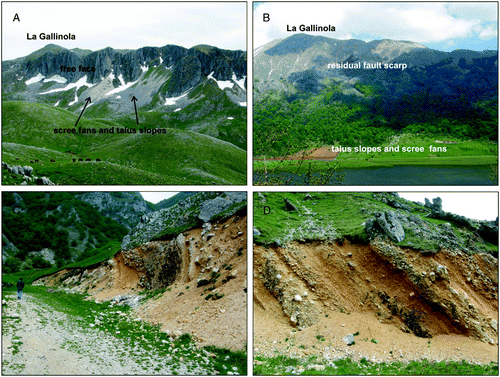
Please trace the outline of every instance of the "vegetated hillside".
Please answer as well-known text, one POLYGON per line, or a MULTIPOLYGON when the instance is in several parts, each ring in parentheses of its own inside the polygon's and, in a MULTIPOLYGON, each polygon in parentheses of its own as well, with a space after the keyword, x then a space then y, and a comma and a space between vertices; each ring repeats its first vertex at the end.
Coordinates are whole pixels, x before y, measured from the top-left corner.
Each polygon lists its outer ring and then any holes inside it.
MULTIPOLYGON (((29 104, 21 102, 4 102, 2 115, 3 161, 11 165, 31 166, 34 170, 33 174, 48 177, 56 184, 178 184, 243 183, 246 178, 246 155, 245 151, 228 142, 195 132, 173 129, 167 129, 166 133, 153 135, 145 133, 127 134, 100 134, 99 129, 112 127, 124 129, 119 124, 107 121, 80 119, 79 127, 96 130, 96 134, 54 134, 54 129, 74 127, 78 116, 67 111, 39 104, 29 104)), ((2 169, 4 175, 9 173, 2 169)))
MULTIPOLYGON (((76 50, 69 50, 52 44, 30 55, 11 61, 2 62, 3 123, 37 131, 36 137, 31 139, 21 130, 4 130, 3 142, 18 146, 9 152, 17 158, 17 154, 28 149, 30 156, 25 163, 38 158, 33 156, 43 153, 58 163, 62 158, 60 148, 66 147, 68 163, 76 154, 77 159, 88 153, 87 158, 105 158, 117 166, 99 167, 53 166, 45 173, 52 182, 66 184, 184 184, 241 183, 245 172, 246 123, 246 52, 223 50, 209 46, 200 46, 187 49, 178 46, 148 47, 133 51, 116 51, 111 48, 83 54, 76 50), (72 129, 81 115, 78 127, 104 130, 104 135, 84 133, 55 135, 54 129, 72 129), (76 67, 76 72, 68 72, 60 67, 76 67), (87 72, 81 71, 79 66, 92 68, 87 72), (148 145, 147 154, 142 148, 143 143, 148 145), (125 150, 128 156, 123 156, 118 150, 125 150), (150 160, 160 163, 161 168, 150 160), (221 154, 212 154, 215 149, 221 154)), ((12 156, 4 152, 3 161, 9 160, 12 156)), ((19 183, 13 178, 11 183, 19 183)))
POLYGON ((179 193, 172 197, 167 199, 165 199, 155 204, 155 209, 159 210, 170 207, 174 205, 180 201, 196 193, 197 192, 179 192, 179 193))
POLYGON ((367 42, 356 40, 339 40, 301 34, 260 47, 255 51, 254 76, 255 99, 254 114, 254 156, 283 156, 311 146, 336 145, 355 147, 359 145, 378 146, 387 142, 390 137, 402 133, 421 134, 452 138, 458 140, 478 139, 497 142, 497 129, 498 111, 497 104, 498 76, 497 69, 498 55, 496 51, 482 51, 457 50, 448 53, 429 49, 413 42, 387 40, 367 42), (344 63, 353 65, 359 63, 362 67, 364 62, 371 64, 382 63, 381 69, 329 68, 329 64, 344 63), (383 68, 383 64, 407 64, 405 69, 383 68))
POLYGON ((138 318, 163 326, 162 330, 177 336, 185 332, 191 333, 199 344, 242 350, 246 347, 246 308, 247 286, 246 247, 247 243, 246 208, 246 193, 213 193, 208 192, 194 194, 167 209, 154 212, 143 218, 124 240, 122 250, 108 260, 83 268, 69 268, 38 279, 35 284, 58 287, 69 292, 80 292, 89 294, 97 301, 109 301, 133 307, 138 318))
MULTIPOLYGON (((79 192, 24 192, 14 193, 5 191, 2 195, 2 263, 4 272, 9 273, 25 270, 62 266, 74 261, 79 261, 109 249, 116 246, 127 232, 127 228, 119 222, 96 209, 91 205, 80 199, 79 192)), ((99 195, 98 193, 82 195, 88 199, 99 195)), ((123 209, 122 214, 127 210, 123 209)))
POLYGON ((489 363, 498 359, 498 221, 477 221, 442 211, 440 198, 424 204, 411 202, 389 193, 256 193, 254 200, 254 299, 256 355, 274 357, 278 353, 294 357, 319 356, 322 361, 349 357, 359 360, 365 357, 371 361, 450 360, 489 363), (264 215, 263 206, 270 207, 270 214, 264 215))

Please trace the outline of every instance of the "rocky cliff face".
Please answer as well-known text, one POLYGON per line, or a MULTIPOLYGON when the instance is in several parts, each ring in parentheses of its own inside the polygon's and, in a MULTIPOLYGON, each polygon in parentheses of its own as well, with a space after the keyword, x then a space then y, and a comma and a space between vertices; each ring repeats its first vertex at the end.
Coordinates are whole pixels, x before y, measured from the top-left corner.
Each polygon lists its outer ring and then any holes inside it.
POLYGON ((92 112, 87 112, 87 116, 94 114, 98 119, 104 116, 118 116, 122 113, 134 110, 131 100, 134 95, 137 99, 137 109, 147 106, 146 111, 172 112, 177 109, 182 109, 198 101, 198 107, 205 108, 205 115, 211 112, 206 102, 216 101, 216 93, 225 100, 224 111, 229 107, 237 108, 246 105, 246 53, 242 51, 223 50, 210 46, 198 46, 188 49, 178 46, 169 45, 162 47, 145 47, 135 50, 115 50, 110 47, 97 51, 70 50, 54 45, 50 45, 25 57, 9 61, 2 62, 4 100, 10 100, 43 103, 73 111, 80 111, 87 98, 91 97, 92 112), (100 104, 102 108, 95 109, 100 104))
MULTIPOLYGON (((46 51, 38 51, 24 58, 2 62, 2 66, 5 75, 15 75, 27 80, 40 74, 48 78, 56 75, 60 76, 70 82, 75 82, 86 76, 89 83, 96 84, 112 73, 117 78, 121 75, 126 82, 136 81, 147 67, 154 66, 172 70, 173 74, 169 92, 176 95, 199 83, 201 79, 213 72, 213 76, 218 80, 231 80, 233 73, 240 78, 246 75, 246 54, 242 51, 221 50, 215 47, 210 47, 202 51, 198 48, 187 49, 179 46, 169 45, 162 47, 145 47, 135 50, 117 51, 110 47, 84 55, 80 53, 52 45, 45 47, 46 51), (94 72, 79 72, 79 66, 95 68, 94 72), (69 72, 61 71, 61 66, 68 67, 76 67, 76 72, 69 72)), ((6 92, 10 91, 7 84, 6 92)))
POLYGON ((142 197, 140 193, 136 192, 86 192, 88 193, 76 196, 81 200, 91 205, 104 215, 110 217, 129 229, 130 229, 136 226, 142 216, 153 211, 142 197))

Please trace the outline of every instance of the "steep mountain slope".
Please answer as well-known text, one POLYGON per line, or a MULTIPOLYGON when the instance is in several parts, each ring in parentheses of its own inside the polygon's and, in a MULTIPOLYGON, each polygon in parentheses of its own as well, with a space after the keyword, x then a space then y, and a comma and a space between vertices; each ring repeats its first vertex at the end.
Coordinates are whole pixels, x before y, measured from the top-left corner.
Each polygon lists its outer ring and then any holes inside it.
POLYGON ((79 193, 37 192, 22 192, 18 193, 4 192, 2 196, 2 264, 5 272, 16 272, 22 269, 43 268, 65 265, 72 261, 78 261, 119 246, 119 242, 127 232, 127 227, 121 224, 126 216, 138 216, 137 209, 133 209, 131 205, 121 209, 121 215, 111 217, 104 211, 99 211, 85 201, 96 197, 103 193, 82 194, 87 199, 82 201, 79 193))
MULTIPOLYGON (((197 46, 190 49, 171 45, 160 48, 146 47, 136 50, 118 51, 108 48, 83 55, 75 51, 52 45, 48 46, 23 58, 2 62, 4 81, 3 91, 8 100, 20 100, 50 103, 60 98, 55 93, 76 93, 77 97, 74 108, 81 107, 85 102, 85 98, 92 97, 94 106, 113 97, 114 111, 127 111, 132 108, 130 102, 132 95, 129 89, 135 88, 134 94, 138 99, 137 106, 141 107, 152 102, 154 95, 159 94, 155 106, 167 105, 167 99, 174 103, 174 98, 209 80, 221 83, 228 81, 223 85, 229 90, 230 96, 239 97, 240 102, 245 102, 246 57, 243 51, 222 50, 211 46, 197 46)), ((59 107, 67 107, 61 102, 59 107)))
MULTIPOLYGON (((455 144, 472 139, 496 144, 498 137, 498 109, 497 105, 498 77, 498 52, 461 50, 445 52, 430 49, 410 41, 381 40, 368 42, 357 40, 339 40, 302 34, 297 34, 285 39, 271 42, 254 50, 254 156, 289 156, 301 150, 335 145, 344 147, 367 146, 391 146, 391 138, 406 135, 424 135, 438 140, 451 139, 455 144)), ((337 161, 342 164, 345 157, 352 158, 355 154, 342 153, 337 161)), ((427 164, 432 164, 434 154, 426 157, 427 164)), ((493 159, 497 152, 485 155, 493 159)), ((448 151, 455 150, 455 146, 448 146, 448 151)), ((425 150, 431 146, 425 142, 425 150)))
POLYGON ((256 354, 271 357, 278 352, 295 357, 316 355, 325 360, 352 357, 357 360, 364 358, 374 361, 419 360, 451 360, 487 363, 496 360, 498 353, 498 222, 476 221, 442 211, 440 198, 425 204, 412 203, 393 194, 367 193, 267 193, 255 196, 256 208, 254 222, 254 297, 256 354), (270 207, 271 213, 263 216, 263 206, 270 207))
MULTIPOLYGON (((97 139, 98 135, 76 129, 76 134, 67 131, 75 126, 80 116, 79 127, 95 129, 111 143, 123 136, 143 135, 152 145, 151 152, 157 161, 162 155, 163 163, 177 166, 178 160, 163 146, 168 143, 177 151, 189 149, 180 145, 180 140, 191 139, 194 148, 215 149, 244 157, 246 146, 246 52, 223 50, 210 46, 196 46, 190 49, 177 46, 147 47, 136 50, 115 50, 111 48, 93 52, 67 49, 54 45, 50 45, 25 57, 3 62, 2 89, 4 104, 3 122, 7 124, 20 122, 32 130, 42 123, 41 135, 32 142, 25 139, 22 133, 6 131, 8 142, 28 147, 38 147, 58 152, 47 140, 54 136, 68 139, 61 145, 71 142, 74 150, 86 148, 86 143, 81 139, 97 139), (173 144, 161 140, 161 149, 154 146, 159 138, 174 138, 173 144), (194 141, 190 132, 201 135, 194 141), (61 129, 62 134, 56 133, 55 128, 61 129), (54 110, 65 110, 70 113, 58 112, 54 110)), ((206 178, 214 176, 222 182, 240 183, 234 172, 246 170, 239 157, 225 159, 221 156, 210 156, 219 165, 231 161, 231 171, 214 172, 219 166, 207 169, 203 156, 194 155, 191 159, 205 166, 183 166, 187 171, 155 176, 157 172, 141 152, 130 156, 128 163, 115 171, 114 175, 138 184, 179 184, 190 175, 186 172, 194 170, 194 183, 210 183, 206 178), (140 174, 124 171, 132 164, 142 165, 140 174)), ((116 154, 117 149, 109 150, 109 145, 101 140, 92 140, 93 149, 116 154)), ((135 151, 135 140, 128 138, 118 146, 135 151)), ((86 184, 103 184, 93 181, 92 171, 82 173, 86 184)), ((67 181, 59 182, 53 176, 56 172, 52 171, 48 174, 54 183, 71 183, 67 181)), ((105 183, 114 183, 110 177, 105 177, 105 183)), ((71 175, 64 171, 64 177, 71 175)))
POLYGON ((430 82, 433 93, 453 94, 458 90, 457 85, 466 85, 472 89, 494 95, 497 85, 494 79, 496 62, 498 58, 496 50, 479 52, 467 50, 456 50, 452 52, 445 52, 429 49, 418 43, 407 41, 381 40, 366 42, 359 40, 340 40, 303 34, 298 34, 282 40, 274 41, 257 49, 254 54, 255 87, 260 94, 257 98, 270 90, 287 89, 287 84, 302 92, 317 92, 324 87, 326 79, 334 79, 345 84, 345 94, 350 90, 360 96, 360 91, 353 91, 355 82, 367 85, 373 85, 380 89, 385 89, 389 95, 411 93, 430 82), (384 68, 384 64, 406 64, 399 68, 384 68), (334 63, 346 63, 345 68, 333 68, 334 63), (381 63, 381 67, 375 67, 376 63, 381 63), (364 63, 370 64, 364 68, 364 63))
POLYGON ((197 192, 181 192, 170 198, 166 199, 165 199, 155 204, 155 208, 158 210, 164 209, 172 206, 179 202, 179 201, 184 199, 190 196, 195 194, 197 192))
POLYGON ((84 268, 65 269, 37 280, 35 284, 58 287, 67 291, 88 293, 97 301, 112 301, 117 304, 132 306, 135 310, 134 314, 139 318, 162 326, 162 330, 177 336, 187 331, 194 336, 197 343, 240 350, 246 347, 246 301, 247 294, 246 239, 246 193, 220 193, 207 192, 194 194, 169 207, 142 217, 139 223, 123 241, 123 248, 111 258, 84 268))
POLYGON ((146 202, 139 192, 89 192, 77 195, 77 198, 91 205, 99 211, 103 215, 112 218, 129 230, 137 224, 142 216, 153 211, 155 207, 150 203, 146 202))

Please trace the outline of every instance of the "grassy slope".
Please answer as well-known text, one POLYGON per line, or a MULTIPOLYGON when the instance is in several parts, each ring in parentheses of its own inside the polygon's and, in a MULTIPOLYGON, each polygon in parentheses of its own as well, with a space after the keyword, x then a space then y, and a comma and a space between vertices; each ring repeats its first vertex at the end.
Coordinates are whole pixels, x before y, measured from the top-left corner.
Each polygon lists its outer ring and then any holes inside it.
MULTIPOLYGON (((169 129, 166 134, 157 135, 91 134, 54 134, 54 128, 74 128, 77 116, 67 111, 43 105, 18 102, 3 102, 3 140, 5 147, 2 160, 10 164, 27 165, 30 160, 37 159, 43 162, 35 167, 35 175, 47 175, 54 183, 65 184, 180 184, 243 184, 246 180, 246 152, 232 145, 197 133, 169 129), (71 161, 73 157, 100 159, 113 164, 76 164, 71 161), (78 155, 63 154, 69 150, 78 155), (47 162, 51 158, 56 159, 55 163, 47 162)), ((82 118, 77 126, 90 129, 109 128, 113 123, 82 118)))
POLYGON ((428 360, 414 361, 407 363, 400 362, 386 363, 374 363, 365 359, 357 363, 348 358, 334 361, 318 360, 317 356, 312 356, 304 360, 283 356, 279 356, 272 358, 256 357, 258 363, 254 367, 254 375, 285 375, 287 368, 302 370, 301 375, 498 375, 498 364, 492 363, 488 365, 475 365, 464 362, 455 362, 451 361, 445 362, 429 362, 428 360), (322 365, 326 364, 324 370, 307 369, 310 365, 322 365))
MULTIPOLYGON (((368 243, 368 236, 363 225, 366 220, 373 217, 373 213, 380 211, 396 210, 388 205, 374 199, 372 193, 332 193, 316 192, 311 194, 314 200, 304 201, 305 193, 265 193, 267 201, 262 203, 256 194, 254 197, 254 225, 261 232, 260 236, 254 237, 254 242, 261 244, 271 244, 277 241, 285 240, 291 229, 299 229, 305 222, 310 221, 317 224, 317 228, 326 228, 325 223, 333 227, 338 239, 346 238, 352 242, 361 243, 368 243), (300 210, 296 212, 289 212, 284 210, 284 200, 285 196, 300 210), (264 216, 264 206, 271 207, 271 213, 264 216)), ((410 232, 406 232, 405 239, 396 245, 403 246, 409 246, 423 250, 432 250, 439 249, 439 240, 431 241, 415 235, 410 232)), ((428 219, 425 215, 431 210, 404 199, 398 199, 403 203, 410 206, 413 214, 419 216, 431 226, 448 222, 440 219, 428 219)), ((499 250, 497 246, 486 243, 482 245, 484 252, 499 250)), ((461 237, 460 226, 450 223, 457 237, 461 237)))
MULTIPOLYGON (((400 136, 399 141, 395 143, 388 142, 381 145, 383 151, 370 153, 360 152, 340 153, 335 162, 339 164, 340 168, 356 168, 379 167, 406 166, 458 166, 497 165, 497 161, 498 145, 488 141, 461 141, 455 138, 444 137, 440 140, 459 142, 455 144, 444 144, 436 143, 436 138, 424 137, 405 134, 400 136), (424 147, 424 152, 402 152, 402 147, 424 147), (447 147, 447 152, 431 152, 429 149, 431 145, 435 147, 447 147), (384 148, 390 146, 395 147, 399 145, 399 152, 384 152, 384 148)), ((271 161, 264 162, 254 161, 254 169, 258 171, 263 170, 265 166, 269 168, 276 166, 277 162, 271 161)), ((323 171, 329 168, 328 163, 323 161, 314 161, 314 171, 323 171)), ((291 164, 282 164, 285 168, 279 170, 293 171, 296 166, 291 164)), ((305 163, 301 173, 307 168, 305 163)))
POLYGON ((56 267, 43 269, 35 269, 22 271, 11 274, 2 274, 2 282, 6 282, 15 284, 21 276, 27 284, 31 284, 35 280, 46 275, 52 274, 64 268, 82 268, 90 266, 112 258, 117 253, 121 250, 121 243, 118 241, 113 241, 99 248, 94 250, 94 255, 81 261, 70 263, 60 268, 56 267))

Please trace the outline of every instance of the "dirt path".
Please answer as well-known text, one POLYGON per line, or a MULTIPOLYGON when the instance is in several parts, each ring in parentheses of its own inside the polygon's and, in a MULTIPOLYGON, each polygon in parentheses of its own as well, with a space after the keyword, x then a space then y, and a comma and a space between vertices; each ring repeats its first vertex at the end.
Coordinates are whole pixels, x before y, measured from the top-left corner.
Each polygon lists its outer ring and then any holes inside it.
POLYGON ((11 299, 2 307, 3 321, 2 344, 2 375, 105 375, 156 374, 211 374, 211 372, 189 362, 173 367, 174 361, 172 357, 159 357, 153 349, 146 349, 125 341, 90 325, 84 326, 84 322, 57 311, 26 293, 20 302, 15 298, 15 294, 5 295, 11 299))

